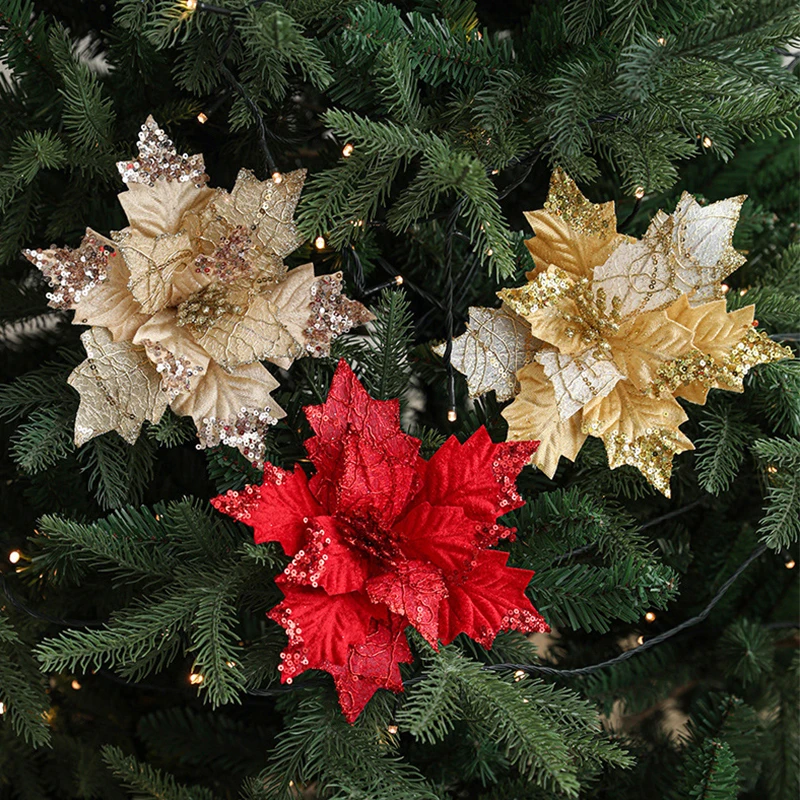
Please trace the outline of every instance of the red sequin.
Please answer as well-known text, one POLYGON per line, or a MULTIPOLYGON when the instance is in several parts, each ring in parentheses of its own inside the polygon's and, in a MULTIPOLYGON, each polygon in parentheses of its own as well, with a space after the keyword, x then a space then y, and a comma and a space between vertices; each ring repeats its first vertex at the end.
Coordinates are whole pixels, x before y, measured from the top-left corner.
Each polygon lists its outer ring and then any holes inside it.
POLYGON ((487 549, 515 532, 497 523, 497 517, 524 504, 515 487, 516 476, 538 446, 538 442, 493 443, 483 427, 463 444, 452 436, 427 463, 418 454, 420 441, 400 431, 398 402, 372 400, 345 362, 340 360, 326 403, 304 409, 316 435, 305 442, 317 472, 309 482, 299 467, 291 473, 267 464, 263 484, 212 499, 215 508, 254 527, 255 542, 278 541, 292 560, 276 581, 286 598, 268 614, 286 630, 289 640, 279 667, 284 683, 308 669, 323 669, 333 675, 344 714, 352 723, 378 688, 402 691, 398 665, 412 659, 403 628, 411 624, 435 647, 465 633, 488 648, 500 630, 547 631, 549 627, 524 594, 533 572, 507 566, 507 553, 487 549))

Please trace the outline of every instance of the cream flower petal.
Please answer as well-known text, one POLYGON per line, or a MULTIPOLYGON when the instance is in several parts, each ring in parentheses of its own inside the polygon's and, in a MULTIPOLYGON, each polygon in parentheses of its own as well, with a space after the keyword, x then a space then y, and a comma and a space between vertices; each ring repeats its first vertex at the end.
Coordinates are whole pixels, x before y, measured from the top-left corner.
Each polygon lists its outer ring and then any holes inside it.
POLYGON ((75 445, 80 446, 90 439, 114 429, 129 443, 134 444, 145 419, 155 424, 159 421, 167 405, 166 395, 161 391, 159 377, 143 350, 128 342, 113 342, 108 330, 97 327, 84 332, 81 337, 88 356, 69 376, 68 383, 80 393, 81 399, 75 423, 75 445))

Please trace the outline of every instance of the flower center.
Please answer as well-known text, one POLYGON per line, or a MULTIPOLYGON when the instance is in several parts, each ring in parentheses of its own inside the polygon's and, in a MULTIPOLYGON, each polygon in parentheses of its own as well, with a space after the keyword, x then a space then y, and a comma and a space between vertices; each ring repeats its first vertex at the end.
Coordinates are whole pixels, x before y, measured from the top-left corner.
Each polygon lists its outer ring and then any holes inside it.
POLYGON ((347 543, 363 553, 388 564, 396 564, 400 555, 397 546, 396 539, 392 531, 384 527, 368 513, 341 514, 337 516, 338 520, 343 523, 340 527, 340 535, 347 543))

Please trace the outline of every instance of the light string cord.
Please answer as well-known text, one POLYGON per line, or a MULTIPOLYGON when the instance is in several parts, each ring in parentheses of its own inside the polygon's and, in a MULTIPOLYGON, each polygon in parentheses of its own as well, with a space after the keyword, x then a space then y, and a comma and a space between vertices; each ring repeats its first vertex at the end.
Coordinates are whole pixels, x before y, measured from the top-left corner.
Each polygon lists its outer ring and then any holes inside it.
POLYGON ((652 648, 705 620, 713 609, 721 600, 744 571, 767 550, 766 544, 760 544, 723 584, 711 600, 699 614, 656 636, 637 647, 605 661, 579 668, 558 668, 541 665, 530 665, 508 664, 487 665, 484 669, 492 671, 520 671, 530 675, 537 674, 560 676, 576 676, 587 675, 618 664, 652 648))

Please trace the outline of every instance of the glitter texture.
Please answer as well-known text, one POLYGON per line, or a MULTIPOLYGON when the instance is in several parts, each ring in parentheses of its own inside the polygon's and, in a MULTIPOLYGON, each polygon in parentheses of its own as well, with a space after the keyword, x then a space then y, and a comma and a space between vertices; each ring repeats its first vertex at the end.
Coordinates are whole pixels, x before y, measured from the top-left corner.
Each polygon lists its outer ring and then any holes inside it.
POLYGON ((561 455, 573 460, 587 434, 603 438, 611 467, 633 464, 658 491, 668 494, 673 455, 693 447, 677 427, 687 419, 675 397, 703 404, 711 387, 741 392, 743 378, 752 367, 793 355, 752 328, 753 307, 727 313, 719 282, 745 260, 730 244, 744 197, 731 198, 704 207, 684 193, 673 215, 658 212, 640 241, 615 233, 613 203, 592 205, 562 171, 555 172, 544 209, 526 215, 537 235, 527 243, 536 263, 525 285, 498 293, 515 322, 502 346, 485 336, 480 346, 494 352, 475 354, 474 335, 469 331, 454 342, 452 363, 467 376, 471 389, 509 388, 512 380, 485 382, 475 374, 493 359, 515 364, 515 398, 504 410, 510 440, 539 439, 541 444, 531 459, 552 478, 561 455), (515 333, 525 325, 527 338, 515 333))
POLYGON ((315 434, 305 443, 316 472, 310 481, 299 466, 291 473, 267 463, 262 483, 212 499, 215 508, 253 527, 255 543, 278 542, 291 560, 276 580, 285 597, 268 615, 286 630, 288 640, 278 669, 285 684, 309 669, 322 669, 332 674, 346 719, 352 723, 378 688, 402 691, 399 664, 412 660, 404 629, 411 624, 434 648, 464 633, 489 648, 500 630, 547 631, 549 627, 524 594, 533 572, 507 566, 508 553, 488 549, 515 532, 497 523, 497 517, 523 505, 514 481, 536 446, 536 442, 492 443, 483 427, 463 444, 452 436, 427 463, 418 455, 420 441, 400 431, 398 401, 375 401, 369 396, 344 361, 339 363, 325 404, 304 409, 315 434))
POLYGON ((49 282, 53 291, 46 294, 50 307, 64 309, 72 308, 77 304, 96 286, 107 279, 109 258, 115 255, 115 248, 112 242, 88 229, 77 249, 53 246, 49 249, 23 250, 23 255, 38 268, 49 282))
MULTIPOLYGON (((372 318, 363 306, 341 295, 341 275, 315 277, 311 263, 287 271, 283 259, 301 243, 292 219, 306 175, 304 169, 287 173, 279 185, 272 180, 260 181, 250 172, 242 169, 232 192, 208 189, 201 155, 180 154, 151 116, 140 131, 137 158, 117 165, 128 188, 119 197, 130 224, 107 240, 89 230, 79 249, 25 250, 25 256, 47 277, 54 289, 47 297, 53 307, 75 310, 74 323, 92 325, 96 341, 108 338, 126 347, 109 350, 119 360, 123 351, 136 361, 123 391, 99 392, 96 382, 75 381, 83 396, 80 429, 75 431, 78 445, 107 430, 116 430, 129 441, 134 441, 144 419, 154 417, 153 387, 160 392, 157 406, 169 404, 176 413, 194 418, 201 446, 232 445, 259 465, 263 460, 265 431, 285 414, 270 393, 279 385, 260 361, 267 360, 286 369, 299 357, 328 354, 332 338, 372 318), (103 421, 86 422, 91 402, 101 403, 103 421), (115 399, 112 413, 107 395, 115 399)), ((76 371, 77 377, 94 372, 91 357, 76 371)))

